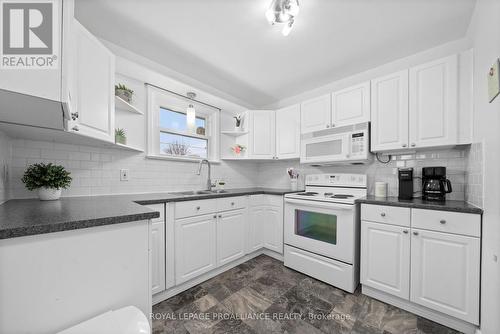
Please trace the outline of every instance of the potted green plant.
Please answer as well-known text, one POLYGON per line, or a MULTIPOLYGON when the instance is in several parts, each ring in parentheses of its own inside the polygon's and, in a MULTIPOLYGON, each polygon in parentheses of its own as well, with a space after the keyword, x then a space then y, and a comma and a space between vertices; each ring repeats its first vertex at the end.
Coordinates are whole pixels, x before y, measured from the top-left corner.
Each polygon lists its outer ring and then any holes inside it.
POLYGON ((117 128, 116 130, 115 128, 115 143, 119 143, 125 145, 127 141, 126 134, 125 130, 121 128, 117 128))
POLYGON ((242 126, 241 128, 243 117, 241 114, 236 115, 238 116, 233 116, 233 117, 235 120, 235 131, 242 131, 242 126))
POLYGON ((117 84, 119 85, 115 85, 115 95, 129 103, 131 103, 133 95, 133 90, 130 89, 123 84, 117 84))
POLYGON ((39 163, 28 166, 21 180, 29 191, 38 190, 38 196, 40 200, 56 200, 60 198, 62 189, 66 189, 71 183, 72 179, 69 172, 62 166, 59 165, 39 163))

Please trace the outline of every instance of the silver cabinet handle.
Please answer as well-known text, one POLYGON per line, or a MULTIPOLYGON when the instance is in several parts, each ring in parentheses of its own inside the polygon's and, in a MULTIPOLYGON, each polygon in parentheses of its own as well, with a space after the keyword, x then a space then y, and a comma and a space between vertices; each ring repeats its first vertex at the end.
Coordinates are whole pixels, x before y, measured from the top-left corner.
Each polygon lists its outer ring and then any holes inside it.
POLYGON ((409 231, 407 230, 403 230, 404 235, 405 234, 408 234, 409 231))
POLYGON ((217 215, 214 215, 213 218, 216 219, 217 217, 217 215))
POLYGON ((386 215, 386 213, 382 212, 380 215, 383 217, 387 216, 386 215))
POLYGON ((441 220, 440 221, 441 224, 446 224, 446 220, 443 219, 441 220))
POLYGON ((413 235, 418 236, 419 234, 419 232, 418 231, 414 231, 413 234, 413 235))
POLYGON ((404 148, 407 147, 407 144, 402 144, 403 149, 404 148))
POLYGON ((327 123, 326 128, 330 128, 330 124, 329 126, 327 123))
POLYGON ((331 125, 332 128, 336 126, 333 122, 331 125))
POLYGON ((201 208, 200 206, 197 206, 196 209, 197 210, 199 211, 201 208))
POLYGON ((411 143, 411 147, 415 147, 417 145, 415 143, 411 143))
POLYGON ((233 202, 231 202, 231 206, 234 206, 236 204, 233 202))
POLYGON ((74 131, 79 131, 79 130, 78 126, 75 126, 71 129, 74 131))
POLYGON ((220 214, 217 216, 220 218, 222 218, 222 215, 220 214))

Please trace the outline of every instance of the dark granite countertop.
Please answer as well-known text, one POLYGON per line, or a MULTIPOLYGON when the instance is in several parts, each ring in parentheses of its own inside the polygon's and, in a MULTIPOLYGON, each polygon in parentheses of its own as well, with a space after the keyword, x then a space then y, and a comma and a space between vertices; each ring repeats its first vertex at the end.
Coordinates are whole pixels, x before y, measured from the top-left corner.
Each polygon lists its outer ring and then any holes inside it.
POLYGON ((393 206, 414 208, 435 210, 459 212, 465 213, 482 214, 483 210, 480 208, 463 201, 453 200, 447 200, 443 202, 426 201, 419 198, 415 198, 411 200, 403 200, 393 197, 381 198, 370 195, 366 197, 356 200, 356 203, 360 203, 393 206))
POLYGON ((159 217, 159 212, 151 210, 143 205, 182 201, 260 194, 283 195, 294 191, 283 189, 261 188, 243 188, 241 189, 228 189, 225 193, 199 194, 188 196, 177 193, 158 193, 102 196, 68 197, 55 201, 41 201, 37 199, 30 199, 10 200, 0 205, 0 239, 4 239, 70 230, 150 219, 159 217))

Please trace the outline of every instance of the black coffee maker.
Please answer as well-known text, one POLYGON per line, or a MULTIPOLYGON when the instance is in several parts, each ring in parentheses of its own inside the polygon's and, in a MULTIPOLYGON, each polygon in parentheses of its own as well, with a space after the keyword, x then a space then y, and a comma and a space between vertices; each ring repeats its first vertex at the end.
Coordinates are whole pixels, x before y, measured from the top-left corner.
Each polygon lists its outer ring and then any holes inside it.
POLYGON ((424 200, 441 201, 445 201, 446 194, 452 192, 452 188, 451 183, 446 177, 446 167, 423 167, 422 170, 422 197, 424 200))

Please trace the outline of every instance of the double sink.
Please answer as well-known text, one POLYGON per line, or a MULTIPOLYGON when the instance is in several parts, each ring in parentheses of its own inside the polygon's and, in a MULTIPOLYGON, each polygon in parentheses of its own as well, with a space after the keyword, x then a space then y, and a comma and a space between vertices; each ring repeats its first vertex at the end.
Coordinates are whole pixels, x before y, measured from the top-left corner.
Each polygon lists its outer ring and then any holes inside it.
POLYGON ((183 196, 185 197, 201 195, 209 194, 213 194, 228 193, 228 191, 224 190, 201 190, 197 191, 188 191, 174 192, 171 194, 183 196))

